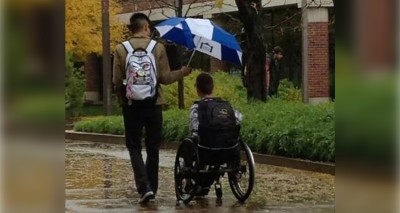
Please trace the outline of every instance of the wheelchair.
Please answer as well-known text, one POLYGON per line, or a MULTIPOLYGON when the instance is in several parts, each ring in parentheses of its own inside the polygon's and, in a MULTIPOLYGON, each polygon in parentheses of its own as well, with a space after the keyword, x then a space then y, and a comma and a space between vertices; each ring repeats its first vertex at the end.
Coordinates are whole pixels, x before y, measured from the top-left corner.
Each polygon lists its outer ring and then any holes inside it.
POLYGON ((190 202, 206 186, 211 187, 214 182, 214 185, 217 199, 221 200, 223 193, 221 183, 221 178, 227 174, 229 185, 232 192, 239 202, 245 202, 251 194, 254 185, 255 165, 253 155, 249 147, 239 138, 234 146, 226 148, 215 148, 203 146, 194 137, 189 137, 182 141, 178 148, 175 161, 174 170, 175 189, 177 201, 181 201, 186 204, 190 202))

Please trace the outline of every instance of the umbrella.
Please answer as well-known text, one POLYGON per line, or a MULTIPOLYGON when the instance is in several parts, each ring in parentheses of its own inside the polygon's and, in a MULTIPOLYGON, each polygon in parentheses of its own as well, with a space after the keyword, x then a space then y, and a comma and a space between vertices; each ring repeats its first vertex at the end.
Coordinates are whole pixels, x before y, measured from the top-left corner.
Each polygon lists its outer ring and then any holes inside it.
POLYGON ((155 27, 159 32, 161 37, 165 39, 187 47, 189 49, 194 51, 189 61, 189 64, 195 52, 198 51, 224 61, 228 61, 240 65, 242 61, 242 52, 240 46, 233 35, 229 33, 208 19, 185 18, 175 17, 166 20, 155 26, 155 27))

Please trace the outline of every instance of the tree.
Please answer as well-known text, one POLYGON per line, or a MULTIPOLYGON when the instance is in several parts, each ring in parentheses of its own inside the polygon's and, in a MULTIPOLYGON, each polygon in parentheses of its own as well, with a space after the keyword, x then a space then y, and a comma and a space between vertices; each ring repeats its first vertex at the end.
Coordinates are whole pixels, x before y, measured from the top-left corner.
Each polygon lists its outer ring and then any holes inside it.
POLYGON ((264 81, 266 72, 265 67, 266 53, 264 44, 263 39, 263 26, 261 16, 261 0, 255 0, 251 1, 245 0, 235 0, 237 6, 239 11, 239 16, 242 23, 243 24, 245 41, 244 45, 242 46, 243 52, 243 63, 247 70, 246 78, 245 79, 247 90, 247 96, 248 100, 257 100, 266 101, 266 92, 265 90, 266 86, 264 81))
MULTIPOLYGON (((242 44, 243 54, 243 65, 247 65, 247 78, 245 79, 247 87, 248 95, 247 94, 249 100, 259 100, 264 101, 266 100, 265 81, 265 67, 266 51, 263 39, 263 25, 261 13, 261 0, 235 0, 239 12, 239 16, 244 28, 244 35, 245 41, 243 46, 242 44)), ((186 10, 182 11, 183 0, 177 0, 171 1, 163 0, 155 0, 159 7, 162 8, 162 12, 166 18, 170 18, 164 13, 164 8, 174 10, 176 16, 186 17, 191 9, 197 9, 202 8, 198 14, 189 14, 195 16, 204 14, 216 7, 221 9, 224 4, 225 6, 224 0, 215 0, 215 2, 203 2, 198 0, 193 0, 188 2, 188 6, 186 10), (201 2, 201 6, 195 4, 201 2)), ((176 60, 181 61, 180 57, 176 60)))
MULTIPOLYGON (((249 100, 259 100, 264 101, 266 100, 265 70, 266 51, 263 39, 263 25, 261 13, 261 0, 234 0, 239 11, 239 17, 243 25, 245 42, 242 46, 243 54, 243 65, 247 67, 246 83, 247 87, 247 95, 249 100)), ((225 4, 223 0, 217 0, 212 4, 206 2, 202 3, 202 6, 194 5, 199 1, 197 0, 190 1, 186 11, 182 11, 182 0, 175 0, 175 4, 169 4, 163 0, 158 0, 165 4, 158 6, 168 7, 176 11, 176 15, 182 14, 184 17, 188 15, 190 10, 195 8, 202 7, 202 11, 196 15, 200 15, 216 7, 221 8, 225 4)))
MULTIPOLYGON (((65 46, 67 51, 74 53, 75 58, 82 60, 87 54, 92 53, 100 54, 102 51, 102 25, 101 0, 66 0, 66 23, 65 21, 66 37, 65 46)), ((121 10, 121 6, 118 0, 110 0, 110 6, 109 10, 110 16, 110 22, 111 44, 112 47, 122 40, 125 26, 117 20, 116 16, 121 10)))

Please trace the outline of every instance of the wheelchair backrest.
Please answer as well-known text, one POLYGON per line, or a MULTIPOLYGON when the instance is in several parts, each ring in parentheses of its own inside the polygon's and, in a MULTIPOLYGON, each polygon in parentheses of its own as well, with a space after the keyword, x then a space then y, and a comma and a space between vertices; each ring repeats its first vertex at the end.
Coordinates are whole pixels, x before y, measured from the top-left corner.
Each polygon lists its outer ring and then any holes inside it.
POLYGON ((235 146, 237 144, 240 131, 240 126, 236 124, 236 120, 234 111, 230 103, 219 98, 212 98, 206 99, 197 102, 198 106, 199 132, 200 141, 200 145, 211 148, 227 148, 235 146))

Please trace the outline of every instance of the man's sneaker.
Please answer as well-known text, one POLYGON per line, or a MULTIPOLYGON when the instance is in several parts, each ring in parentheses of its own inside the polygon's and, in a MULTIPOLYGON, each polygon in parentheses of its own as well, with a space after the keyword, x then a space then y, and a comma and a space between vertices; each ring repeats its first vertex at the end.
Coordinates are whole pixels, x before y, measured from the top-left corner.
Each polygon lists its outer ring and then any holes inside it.
POLYGON ((154 194, 150 196, 149 197, 149 202, 155 202, 155 195, 154 194))
POLYGON ((140 205, 141 204, 146 203, 151 199, 149 198, 154 197, 154 195, 153 191, 149 190, 146 190, 146 192, 142 194, 142 195, 139 200, 140 205))

